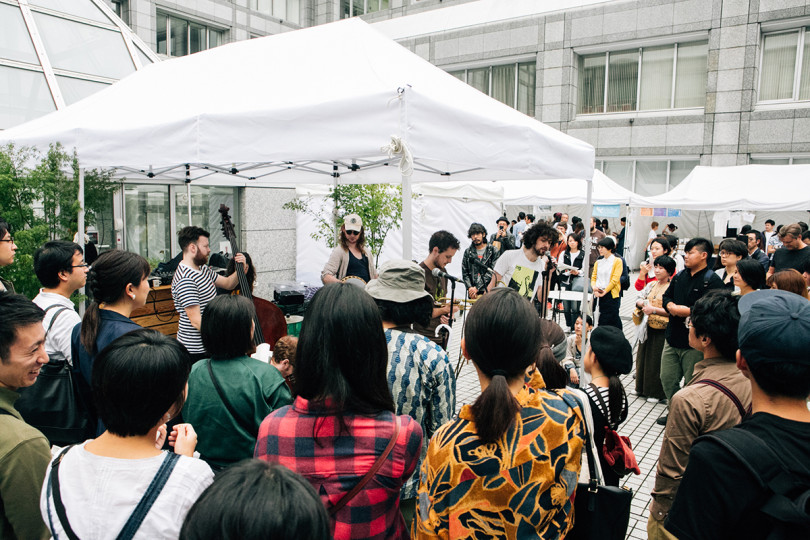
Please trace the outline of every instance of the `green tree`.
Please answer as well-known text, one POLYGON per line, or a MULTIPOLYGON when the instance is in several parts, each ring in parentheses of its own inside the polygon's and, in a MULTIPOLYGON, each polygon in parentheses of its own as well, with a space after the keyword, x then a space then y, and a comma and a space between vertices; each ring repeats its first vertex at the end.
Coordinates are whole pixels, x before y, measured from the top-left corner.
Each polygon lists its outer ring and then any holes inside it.
POLYGON ((400 229, 402 216, 402 186, 387 184, 352 184, 332 186, 327 197, 332 200, 335 210, 335 215, 323 212, 320 204, 313 197, 301 197, 285 204, 283 208, 302 212, 314 218, 317 224, 317 230, 310 236, 317 241, 324 242, 330 249, 335 247, 339 229, 343 223, 343 217, 350 214, 358 214, 363 222, 367 244, 377 264, 384 241, 390 230, 400 229))
MULTIPOLYGON (((0 216, 8 222, 12 230, 18 249, 14 264, 0 269, 0 275, 14 282, 17 291, 31 298, 38 293, 40 285, 33 271, 33 252, 48 240, 57 239, 72 240, 79 211, 78 192, 79 166, 77 156, 66 153, 61 145, 57 143, 51 145, 44 157, 32 148, 16 147, 12 144, 0 148, 0 216), (41 210, 35 210, 35 204, 41 204, 41 210)), ((110 173, 91 170, 85 172, 85 225, 95 224, 98 212, 109 204, 111 194, 118 188, 118 184, 112 181, 110 173)))

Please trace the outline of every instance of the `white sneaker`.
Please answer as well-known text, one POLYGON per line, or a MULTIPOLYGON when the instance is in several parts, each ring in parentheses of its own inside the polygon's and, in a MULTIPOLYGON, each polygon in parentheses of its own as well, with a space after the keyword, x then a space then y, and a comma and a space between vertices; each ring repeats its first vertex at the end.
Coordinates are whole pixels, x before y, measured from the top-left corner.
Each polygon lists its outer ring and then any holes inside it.
POLYGON ((649 403, 657 403, 659 402, 658 398, 650 397, 649 397, 645 400, 649 403))

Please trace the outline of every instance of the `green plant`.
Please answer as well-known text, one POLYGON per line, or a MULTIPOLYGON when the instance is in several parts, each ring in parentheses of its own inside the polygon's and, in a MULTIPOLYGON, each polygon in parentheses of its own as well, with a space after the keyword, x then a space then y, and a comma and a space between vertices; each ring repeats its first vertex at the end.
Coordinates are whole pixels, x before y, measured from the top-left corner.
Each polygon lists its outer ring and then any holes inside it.
POLYGON ((339 229, 343 222, 343 216, 354 213, 358 214, 362 219, 365 231, 366 241, 377 265, 384 241, 389 232, 400 227, 402 215, 402 186, 387 184, 358 184, 332 186, 327 197, 333 201, 335 215, 323 212, 320 203, 311 197, 297 198, 285 204, 284 208, 301 212, 314 218, 317 224, 317 230, 310 235, 314 240, 324 242, 330 249, 335 247, 339 229))
MULTIPOLYGON (((14 264, 0 269, 0 275, 13 282, 17 291, 31 298, 38 293, 40 285, 33 271, 33 255, 36 249, 51 239, 72 239, 75 232, 79 207, 78 196, 79 163, 76 155, 65 152, 60 143, 50 145, 48 152, 43 156, 33 149, 26 147, 15 147, 12 143, 0 149, 0 216, 8 222, 12 230, 18 249, 14 264)), ((85 225, 95 224, 98 211, 108 204, 112 193, 118 188, 118 183, 111 181, 111 174, 89 169, 85 173, 85 225)))

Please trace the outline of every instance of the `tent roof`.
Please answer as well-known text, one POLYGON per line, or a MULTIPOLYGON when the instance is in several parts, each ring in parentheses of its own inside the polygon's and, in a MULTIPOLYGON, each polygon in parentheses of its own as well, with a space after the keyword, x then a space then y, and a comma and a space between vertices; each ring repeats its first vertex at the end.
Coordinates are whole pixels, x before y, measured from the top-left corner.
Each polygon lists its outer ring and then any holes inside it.
MULTIPOLYGON (((587 182, 580 179, 559 179, 541 182, 527 180, 498 182, 497 184, 503 187, 503 203, 510 205, 554 205, 585 204, 587 194, 587 182)), ((593 177, 593 204, 629 204, 635 195, 609 178, 600 171, 595 170, 593 177)))
POLYGON ((810 203, 805 195, 810 177, 810 165, 746 165, 742 166, 715 167, 698 166, 677 186, 668 192, 659 196, 644 198, 643 206, 699 210, 798 211, 810 209, 810 203))
POLYGON ((228 179, 257 184, 333 182, 332 172, 339 172, 341 182, 382 182, 399 180, 399 158, 381 150, 396 137, 404 141, 413 158, 413 181, 482 180, 521 178, 591 178, 595 150, 588 144, 564 134, 481 93, 390 40, 359 19, 355 18, 297 31, 234 43, 195 54, 154 64, 71 106, 1 133, 0 141, 44 149, 57 140, 69 149, 76 148, 83 167, 118 168, 116 175, 130 177, 150 172, 161 178, 176 179, 189 179, 228 179))

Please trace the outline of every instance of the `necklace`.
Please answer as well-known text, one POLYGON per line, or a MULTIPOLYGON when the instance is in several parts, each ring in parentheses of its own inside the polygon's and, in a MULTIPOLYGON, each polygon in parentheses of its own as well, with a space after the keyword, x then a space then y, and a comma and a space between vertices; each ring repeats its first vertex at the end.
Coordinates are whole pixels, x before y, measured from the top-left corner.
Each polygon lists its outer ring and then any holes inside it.
POLYGON ((601 376, 593 378, 592 377, 592 381, 597 380, 603 378, 609 378, 609 376, 605 375, 601 376))

